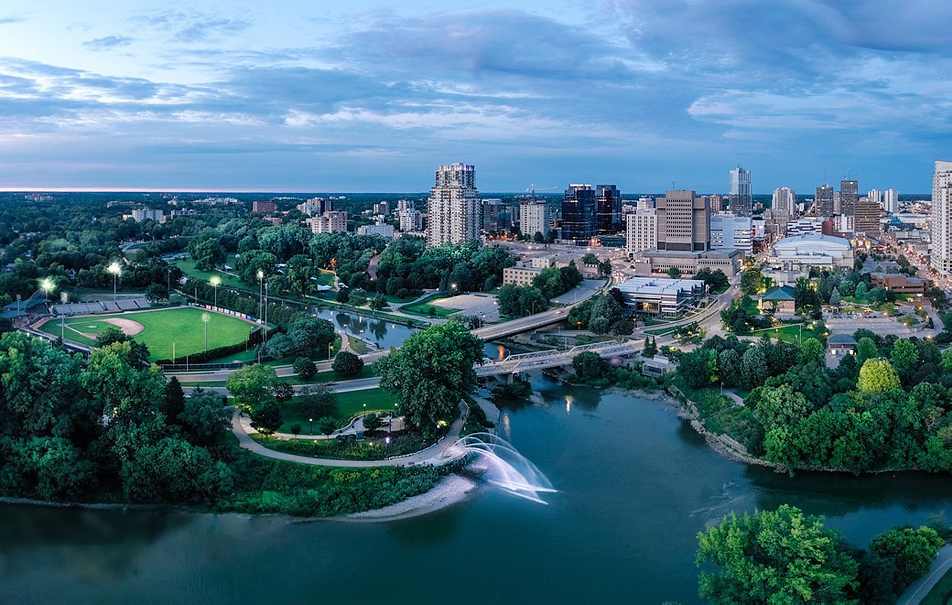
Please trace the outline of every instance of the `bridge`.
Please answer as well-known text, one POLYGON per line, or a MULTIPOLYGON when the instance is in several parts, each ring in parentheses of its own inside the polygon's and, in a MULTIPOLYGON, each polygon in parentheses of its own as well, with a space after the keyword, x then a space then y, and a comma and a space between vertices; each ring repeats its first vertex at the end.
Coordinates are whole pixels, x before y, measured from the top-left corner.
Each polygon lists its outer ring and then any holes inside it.
POLYGON ((575 356, 584 352, 593 352, 602 357, 609 357, 634 354, 637 350, 636 342, 625 340, 613 340, 602 342, 580 345, 564 350, 551 350, 511 355, 500 361, 488 362, 478 366, 475 369, 478 377, 510 374, 570 365, 575 356))
POLYGON ((564 321, 569 311, 569 308, 559 308, 494 325, 485 326, 471 331, 474 336, 488 342, 512 336, 539 328, 557 324, 564 321))

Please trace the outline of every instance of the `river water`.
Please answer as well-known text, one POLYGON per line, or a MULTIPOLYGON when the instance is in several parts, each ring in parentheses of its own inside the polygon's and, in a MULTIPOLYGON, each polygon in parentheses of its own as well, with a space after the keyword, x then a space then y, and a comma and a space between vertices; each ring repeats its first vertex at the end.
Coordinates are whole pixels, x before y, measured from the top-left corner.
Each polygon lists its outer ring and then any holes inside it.
POLYGON ((469 500, 429 515, 390 523, 356 523, 180 513, 63 510, 7 505, 0 515, 0 603, 48 602, 131 603, 309 602, 340 599, 358 602, 415 603, 442 601, 457 603, 626 602, 638 603, 697 602, 694 558, 697 532, 721 520, 728 511, 749 511, 791 503, 812 514, 823 514, 852 541, 865 546, 873 535, 897 523, 926 524, 931 515, 952 511, 952 479, 916 474, 857 477, 827 474, 801 474, 793 478, 728 460, 712 452, 672 407, 656 400, 568 387, 535 376, 534 385, 547 404, 505 410, 499 432, 548 475, 559 493, 545 495, 549 505, 541 505, 486 487, 469 500))

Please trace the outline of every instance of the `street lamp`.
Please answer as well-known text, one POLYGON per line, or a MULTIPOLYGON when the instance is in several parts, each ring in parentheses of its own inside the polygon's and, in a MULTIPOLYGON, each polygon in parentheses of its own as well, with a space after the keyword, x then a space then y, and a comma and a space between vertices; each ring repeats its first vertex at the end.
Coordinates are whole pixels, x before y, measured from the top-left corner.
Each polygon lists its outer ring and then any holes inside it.
POLYGON ((204 348, 207 353, 208 348, 207 343, 207 326, 211 316, 207 313, 202 313, 201 317, 204 327, 204 348))
POLYGON ((214 305, 216 309, 218 308, 217 303, 217 289, 221 282, 221 278, 217 275, 210 277, 210 283, 214 289, 214 305))
POLYGON ((309 418, 309 434, 313 435, 313 418, 309 418))
POLYGON ((107 269, 108 272, 113 274, 114 278, 114 302, 117 298, 117 278, 121 272, 121 268, 118 262, 114 262, 109 265, 107 269))

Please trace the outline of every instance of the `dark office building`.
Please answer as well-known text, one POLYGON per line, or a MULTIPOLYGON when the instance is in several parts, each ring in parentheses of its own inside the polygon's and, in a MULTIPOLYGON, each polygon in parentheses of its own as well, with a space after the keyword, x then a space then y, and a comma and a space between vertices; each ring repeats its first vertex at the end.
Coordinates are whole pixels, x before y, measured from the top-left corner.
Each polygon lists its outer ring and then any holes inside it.
POLYGON ((858 200, 858 181, 854 180, 842 180, 840 192, 840 213, 849 216, 854 216, 855 206, 858 200))
POLYGON ((816 188, 815 201, 815 215, 821 217, 831 217, 834 213, 834 189, 829 185, 825 184, 816 188))
POLYGON ((562 207, 562 228, 561 235, 562 239, 584 242, 596 234, 596 201, 595 192, 589 184, 572 184, 565 192, 562 207))
POLYGON ((621 230, 621 195, 615 185, 598 185, 596 189, 597 224, 596 229, 598 234, 609 234, 616 233, 621 230))

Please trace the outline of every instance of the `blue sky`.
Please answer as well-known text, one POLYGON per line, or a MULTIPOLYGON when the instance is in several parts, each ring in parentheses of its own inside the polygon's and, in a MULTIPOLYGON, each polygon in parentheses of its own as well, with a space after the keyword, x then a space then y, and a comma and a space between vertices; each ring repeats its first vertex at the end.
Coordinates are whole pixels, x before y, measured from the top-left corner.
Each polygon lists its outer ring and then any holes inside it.
POLYGON ((862 189, 894 187, 909 193, 930 191, 933 159, 952 157, 952 2, 934 0, 727 0, 481 1, 327 2, 276 0, 268 2, 11 0, 0 5, 0 187, 318 191, 424 191, 431 186, 436 165, 459 160, 477 165, 477 185, 484 191, 519 191, 532 184, 561 189, 571 182, 615 183, 625 192, 660 191, 671 186, 725 193, 730 169, 738 162, 750 170, 757 194, 785 185, 807 194, 821 182, 837 182, 850 170, 862 189))

